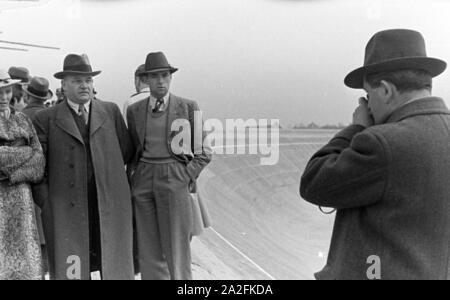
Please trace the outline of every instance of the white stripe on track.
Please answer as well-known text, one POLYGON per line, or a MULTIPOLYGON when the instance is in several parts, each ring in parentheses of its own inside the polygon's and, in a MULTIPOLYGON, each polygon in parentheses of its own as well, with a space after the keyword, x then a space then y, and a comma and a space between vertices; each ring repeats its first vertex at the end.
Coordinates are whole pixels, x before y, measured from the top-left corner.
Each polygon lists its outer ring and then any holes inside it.
POLYGON ((247 260, 261 272, 272 280, 276 280, 275 277, 274 277, 266 271, 260 266, 246 255, 235 246, 229 241, 219 233, 212 227, 208 228, 211 230, 221 239, 233 249, 243 257, 247 260))

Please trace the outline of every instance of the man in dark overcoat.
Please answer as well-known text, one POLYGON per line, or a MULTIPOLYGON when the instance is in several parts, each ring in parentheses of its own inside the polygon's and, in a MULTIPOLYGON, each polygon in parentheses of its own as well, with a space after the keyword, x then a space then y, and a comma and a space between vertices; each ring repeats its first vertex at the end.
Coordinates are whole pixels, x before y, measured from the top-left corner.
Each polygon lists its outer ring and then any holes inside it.
POLYGON ((47 159, 46 177, 48 186, 48 198, 43 204, 43 215, 48 251, 51 277, 57 279, 88 279, 100 272, 102 279, 133 279, 132 236, 132 206, 129 186, 124 166, 134 152, 125 123, 117 105, 112 103, 94 99, 93 77, 101 72, 93 70, 86 55, 69 54, 65 59, 63 71, 55 74, 56 79, 61 79, 67 99, 60 104, 38 113, 35 122, 36 129, 47 159))
POLYGON ((327 264, 324 269, 316 274, 317 279, 449 279, 450 223, 450 113, 442 99, 431 96, 433 78, 442 73, 446 67, 445 61, 427 56, 423 36, 414 30, 396 29, 378 32, 369 41, 366 49, 364 66, 353 71, 344 80, 348 87, 365 90, 368 97, 359 99, 359 105, 353 114, 353 124, 342 130, 311 158, 301 179, 300 192, 302 197, 313 204, 336 209, 336 217, 327 264))

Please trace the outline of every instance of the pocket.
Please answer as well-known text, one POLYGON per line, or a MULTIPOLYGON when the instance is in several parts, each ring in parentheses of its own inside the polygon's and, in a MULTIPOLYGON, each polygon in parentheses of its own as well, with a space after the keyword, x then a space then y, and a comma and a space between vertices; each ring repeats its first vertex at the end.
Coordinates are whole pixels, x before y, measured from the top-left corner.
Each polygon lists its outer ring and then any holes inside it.
POLYGON ((190 185, 189 184, 191 181, 189 174, 185 165, 181 163, 174 163, 176 164, 172 164, 173 173, 174 173, 177 180, 186 185, 190 185))

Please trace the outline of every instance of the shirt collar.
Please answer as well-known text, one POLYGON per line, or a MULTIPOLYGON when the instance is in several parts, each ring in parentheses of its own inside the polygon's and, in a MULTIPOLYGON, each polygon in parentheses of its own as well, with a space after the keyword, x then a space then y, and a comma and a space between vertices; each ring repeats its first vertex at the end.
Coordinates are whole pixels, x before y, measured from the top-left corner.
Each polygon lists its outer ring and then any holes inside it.
MULTIPOLYGON (((164 104, 161 106, 160 111, 164 111, 167 108, 169 100, 170 94, 171 93, 167 93, 163 98, 164 104)), ((149 103, 152 109, 154 108, 156 103, 157 99, 150 94, 150 101, 149 103)))
MULTIPOLYGON (((74 102, 69 99, 67 99, 67 101, 70 107, 77 113, 79 112, 79 104, 78 104, 74 102)), ((85 108, 88 114, 90 111, 90 106, 91 100, 88 101, 88 102, 84 104, 85 108)))

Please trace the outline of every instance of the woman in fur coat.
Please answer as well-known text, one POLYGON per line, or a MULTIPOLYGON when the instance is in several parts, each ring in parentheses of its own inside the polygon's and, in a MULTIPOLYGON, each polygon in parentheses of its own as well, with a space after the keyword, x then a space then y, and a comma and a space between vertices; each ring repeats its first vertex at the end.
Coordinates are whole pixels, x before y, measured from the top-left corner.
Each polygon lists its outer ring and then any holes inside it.
POLYGON ((42 179, 45 166, 45 160, 42 149, 30 120, 23 114, 15 111, 9 105, 12 95, 12 85, 16 84, 18 80, 11 80, 7 72, 0 70, 0 280, 12 280, 41 279, 42 262, 33 202, 30 184, 35 183, 42 179))

